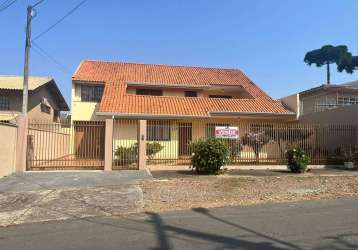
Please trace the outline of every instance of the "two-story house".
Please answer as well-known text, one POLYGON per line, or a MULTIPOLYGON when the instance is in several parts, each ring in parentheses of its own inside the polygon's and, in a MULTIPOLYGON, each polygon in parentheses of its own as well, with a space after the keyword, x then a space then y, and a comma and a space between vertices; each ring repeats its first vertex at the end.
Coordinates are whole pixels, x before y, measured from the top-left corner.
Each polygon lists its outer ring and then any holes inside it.
MULTIPOLYGON (((29 79, 29 83, 28 87, 29 91, 28 102, 28 115, 29 119, 36 120, 59 121, 60 111, 69 111, 69 108, 56 83, 53 78, 43 77, 35 77, 31 76, 29 79)), ((0 76, 0 121, 6 121, 13 120, 17 115, 21 114, 22 109, 23 81, 23 76, 6 76, 0 76)))
MULTIPOLYGON (((233 69, 195 67, 115 62, 95 61, 82 61, 72 77, 72 121, 78 124, 107 119, 124 120, 136 119, 147 120, 147 137, 149 141, 158 141, 163 145, 171 146, 169 151, 161 150, 174 159, 179 154, 188 154, 187 148, 190 141, 214 132, 215 125, 229 126, 238 121, 247 121, 286 122, 295 120, 295 114, 284 107, 280 101, 276 101, 271 98, 246 76, 241 70, 233 69)), ((129 125, 121 131, 114 133, 119 142, 127 140, 136 141, 136 127, 129 125)), ((82 134, 81 138, 92 138, 82 134)), ((90 144, 95 142, 86 141, 90 144)))
POLYGON ((289 108, 297 114, 297 119, 303 122, 324 123, 358 123, 358 81, 341 84, 326 84, 303 91, 281 99, 284 105, 289 108))

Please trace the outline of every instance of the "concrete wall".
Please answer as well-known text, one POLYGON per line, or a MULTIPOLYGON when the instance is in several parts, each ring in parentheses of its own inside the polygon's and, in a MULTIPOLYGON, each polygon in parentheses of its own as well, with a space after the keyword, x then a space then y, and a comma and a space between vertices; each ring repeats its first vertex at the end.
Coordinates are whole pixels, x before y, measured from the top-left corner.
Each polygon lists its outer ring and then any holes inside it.
POLYGON ((281 99, 281 101, 284 105, 286 107, 292 111, 293 112, 297 114, 297 118, 299 117, 300 113, 300 109, 299 104, 300 106, 299 94, 295 94, 288 96, 281 99))
POLYGON ((0 123, 0 174, 0 178, 4 176, 10 175, 16 171, 16 154, 17 132, 17 126, 12 124, 0 123))
POLYGON ((326 124, 358 124, 358 104, 355 105, 347 106, 329 110, 303 115, 299 118, 299 122, 302 123, 326 124))

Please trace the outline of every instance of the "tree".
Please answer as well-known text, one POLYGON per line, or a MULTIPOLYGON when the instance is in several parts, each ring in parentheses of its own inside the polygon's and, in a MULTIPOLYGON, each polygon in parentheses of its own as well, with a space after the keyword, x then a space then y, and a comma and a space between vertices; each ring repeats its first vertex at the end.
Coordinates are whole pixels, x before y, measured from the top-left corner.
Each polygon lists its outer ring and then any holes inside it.
POLYGON ((311 66, 313 64, 314 64, 318 67, 322 67, 322 66, 326 65, 327 69, 327 84, 330 84, 330 64, 336 63, 338 67, 340 63, 344 60, 348 59, 348 50, 347 46, 343 45, 338 46, 326 45, 322 47, 323 48, 313 50, 306 53, 304 60, 304 62, 311 66))
POLYGON ((275 127, 267 126, 263 127, 256 128, 245 134, 241 140, 242 145, 246 145, 252 148, 254 152, 256 161, 257 163, 259 160, 259 154, 264 146, 269 143, 273 142, 277 143, 282 154, 285 152, 283 147, 288 141, 290 144, 294 144, 298 142, 306 139, 312 135, 312 131, 310 129, 298 127, 275 127))
POLYGON ((356 70, 358 70, 358 56, 352 56, 352 54, 351 53, 347 53, 341 60, 338 65, 338 71, 341 72, 345 71, 350 74, 351 74, 356 70))

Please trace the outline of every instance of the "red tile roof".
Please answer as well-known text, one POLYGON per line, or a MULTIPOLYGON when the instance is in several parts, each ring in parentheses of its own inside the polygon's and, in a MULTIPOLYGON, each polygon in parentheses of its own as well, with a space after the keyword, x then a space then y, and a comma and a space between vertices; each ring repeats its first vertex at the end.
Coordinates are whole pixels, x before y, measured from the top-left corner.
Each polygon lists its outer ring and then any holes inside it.
POLYGON ((210 112, 232 112, 257 113, 290 114, 290 111, 284 108, 280 102, 273 100, 250 80, 243 72, 237 69, 205 68, 198 67, 176 66, 146 64, 124 63, 120 63, 96 61, 83 61, 72 77, 74 81, 96 82, 105 83, 105 88, 99 111, 103 113, 137 114, 179 116, 197 116, 208 117, 210 112), (195 97, 191 98, 185 97, 163 96, 142 96, 125 94, 126 84, 132 82, 151 85, 153 84, 187 86, 209 86, 214 85, 241 86, 255 98, 253 99, 216 99, 195 97))
POLYGON ((172 96, 150 96, 128 95, 124 94, 125 84, 121 83, 106 83, 103 98, 100 107, 100 112, 108 112, 128 114, 168 115, 183 116, 196 116, 207 117, 210 112, 234 112, 253 113, 257 112, 262 113, 289 113, 281 104, 280 102, 267 100, 265 101, 259 101, 256 99, 222 99, 178 97, 172 96))

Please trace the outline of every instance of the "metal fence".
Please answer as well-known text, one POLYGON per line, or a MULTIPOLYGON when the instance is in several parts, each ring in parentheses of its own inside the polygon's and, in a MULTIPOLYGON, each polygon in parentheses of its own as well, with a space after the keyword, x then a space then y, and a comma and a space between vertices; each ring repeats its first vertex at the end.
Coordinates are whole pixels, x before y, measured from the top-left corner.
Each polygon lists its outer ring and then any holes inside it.
MULTIPOLYGON (((345 159, 358 154, 358 125, 320 125, 289 123, 246 122, 237 120, 223 119, 219 120, 147 120, 147 137, 146 146, 147 164, 178 165, 184 164, 189 166, 192 153, 192 143, 198 140, 216 136, 215 131, 217 127, 235 127, 238 131, 237 138, 223 139, 229 148, 230 154, 230 164, 248 164, 252 165, 263 164, 286 164, 285 151, 293 147, 301 147, 311 158, 312 164, 342 164, 345 159)), ((29 121, 28 134, 27 169, 32 170, 63 169, 104 169, 105 121, 72 122, 68 124, 39 121, 29 121)), ((114 120, 113 135, 113 169, 138 169, 138 120, 122 120, 114 120)))
POLYGON ((104 146, 105 124, 101 121, 91 121, 67 123, 55 123, 48 121, 37 121, 33 120, 29 121, 28 132, 27 165, 27 170, 40 170, 63 169, 103 169, 104 165, 104 146))
POLYGON ((115 120, 113 124, 113 161, 112 168, 113 170, 130 169, 138 169, 138 120, 115 120))
POLYGON ((234 121, 212 122, 206 120, 178 121, 163 120, 159 121, 148 121, 147 126, 147 164, 162 164, 171 165, 190 164, 190 161, 192 152, 191 143, 197 140, 215 136, 215 128, 231 126, 237 127, 239 134, 238 138, 230 139, 223 139, 227 144, 230 151, 231 164, 286 164, 286 159, 285 153, 287 149, 294 147, 301 147, 311 158, 312 164, 341 164, 349 154, 354 154, 354 151, 358 150, 358 127, 351 125, 320 125, 289 123, 267 123, 259 122, 251 123, 234 121))

